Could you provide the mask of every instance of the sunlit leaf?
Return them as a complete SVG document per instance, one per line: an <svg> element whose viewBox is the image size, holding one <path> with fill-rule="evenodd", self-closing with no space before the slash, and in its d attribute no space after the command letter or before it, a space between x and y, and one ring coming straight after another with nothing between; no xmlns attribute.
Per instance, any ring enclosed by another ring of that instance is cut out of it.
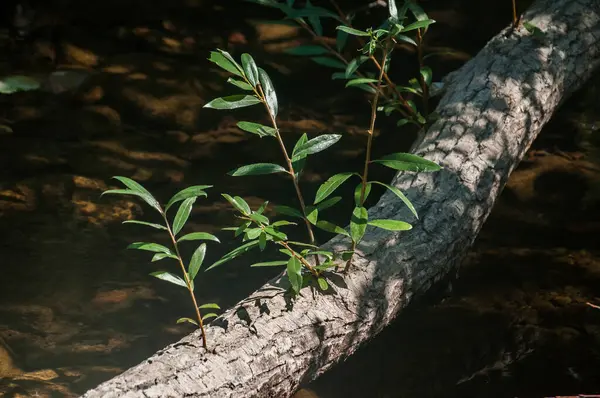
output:
<svg viewBox="0 0 600 398"><path fill-rule="evenodd" d="M204 260L206 252L206 244L203 243L195 250L191 258L188 271L190 280L194 280Z"/></svg>
<svg viewBox="0 0 600 398"><path fill-rule="evenodd" d="M304 168L306 161L307 153L302 156L297 156L298 150L308 141L308 137L305 132L298 140L295 145L292 154L292 166L297 178L301 174Z"/></svg>
<svg viewBox="0 0 600 398"><path fill-rule="evenodd" d="M324 134L309 140L305 143L301 145L294 151L295 153L294 158L291 160L302 158L302 157L320 152L326 149L334 144L341 139L342 136L339 134Z"/></svg>
<svg viewBox="0 0 600 398"><path fill-rule="evenodd" d="M206 314L202 316L202 320L205 321L207 319L213 318L218 316L218 314L214 313L210 313Z"/></svg>
<svg viewBox="0 0 600 398"><path fill-rule="evenodd" d="M127 249L134 249L154 252L161 253L169 254L173 254L170 249L162 245L155 243L140 242L136 242L127 246Z"/></svg>
<svg viewBox="0 0 600 398"><path fill-rule="evenodd" d="M331 177L327 180L319 187L315 197L314 204L316 204L327 198L330 195L341 185L349 178L355 173L341 173L335 175Z"/></svg>
<svg viewBox="0 0 600 398"><path fill-rule="evenodd" d="M216 242L220 242L218 238L215 236L209 233L201 232L193 232L195 233L190 233L183 236L178 239L177 242L187 241L208 240L214 241Z"/></svg>
<svg viewBox="0 0 600 398"><path fill-rule="evenodd" d="M231 56L230 54L224 51L220 50L217 52L212 51L208 60L214 63L223 69L238 76L243 77L243 70Z"/></svg>
<svg viewBox="0 0 600 398"><path fill-rule="evenodd" d="M368 225L374 226L382 229L394 231L404 231L412 229L412 225L408 223L397 220L382 219L378 220L372 220L368 222Z"/></svg>
<svg viewBox="0 0 600 398"><path fill-rule="evenodd" d="M315 245L303 242L291 241L286 242L289 244L290 244L303 247L308 247L318 249L319 247Z"/></svg>
<svg viewBox="0 0 600 398"><path fill-rule="evenodd" d="M366 184L365 189L364 196L361 204L361 201L362 183L358 184L356 188L355 187L354 196L355 204L358 206L362 205L367 199L369 195L371 190L372 185L370 182Z"/></svg>
<svg viewBox="0 0 600 398"><path fill-rule="evenodd" d="M417 21L405 27L402 31L403 33L406 32L422 28L426 28L430 25L436 22L435 20L428 19L426 20Z"/></svg>
<svg viewBox="0 0 600 398"><path fill-rule="evenodd" d="M250 54L244 53L241 56L242 66L246 76L251 85L255 87L258 85L259 81L258 69L256 64L254 60Z"/></svg>
<svg viewBox="0 0 600 398"><path fill-rule="evenodd" d="M359 243L365 233L368 219L368 214L367 209L361 206L356 206L353 212L350 225L351 236L354 242Z"/></svg>
<svg viewBox="0 0 600 398"><path fill-rule="evenodd" d="M349 233L342 228L330 222L323 220L319 220L316 225L319 229L325 230L325 231L337 234L341 234L349 237L350 235Z"/></svg>
<svg viewBox="0 0 600 398"><path fill-rule="evenodd" d="M287 263L287 275L293 290L296 294L300 291L302 284L302 276L301 269L302 271L302 266L299 260L295 257L291 257Z"/></svg>
<svg viewBox="0 0 600 398"><path fill-rule="evenodd" d="M258 68L259 74L259 78L265 97L269 110L273 118L276 118L278 113L278 103L275 89L270 78L266 72L262 68Z"/></svg>
<svg viewBox="0 0 600 398"><path fill-rule="evenodd" d="M204 190L213 186L211 185L197 185L195 186L191 186L182 190L174 195L169 201L165 207L165 211L168 211L170 207L174 204L178 202L189 198L202 196L204 197L208 196Z"/></svg>
<svg viewBox="0 0 600 398"><path fill-rule="evenodd" d="M289 262L284 260L285 261L277 261L263 262L252 264L251 267L263 267L280 266L285 265Z"/></svg>
<svg viewBox="0 0 600 398"><path fill-rule="evenodd" d="M342 260L346 261L350 260L353 256L354 255L354 251L350 250L346 250L348 251L343 251L341 254Z"/></svg>
<svg viewBox="0 0 600 398"><path fill-rule="evenodd" d="M393 186L381 182L375 181L370 182L373 183L378 184L382 186L383 186L389 190L393 193L407 206L414 216L418 219L418 215L416 210L410 200L397 188Z"/></svg>
<svg viewBox="0 0 600 398"><path fill-rule="evenodd" d="M292 222L285 220L279 220L281 221L277 221L272 224L273 227L277 227L291 225L297 225L297 223Z"/></svg>
<svg viewBox="0 0 600 398"><path fill-rule="evenodd" d="M428 87L431 85L432 79L432 71L430 67L426 66L425 66L420 69L420 73L425 82L425 83Z"/></svg>
<svg viewBox="0 0 600 398"><path fill-rule="evenodd" d="M157 210L162 213L162 210L157 200L141 185L133 180L126 177L118 176L114 176L113 179L116 179L123 183L128 189L136 193L134 195L138 196L143 199L146 203ZM110 190L105 192L101 195L114 193L119 194L129 194L126 192L122 192L122 190Z"/></svg>
<svg viewBox="0 0 600 398"><path fill-rule="evenodd" d="M241 129L247 132L260 136L261 138L267 136L276 136L276 130L272 127L271 127L257 123L249 122L245 121L237 122L237 126Z"/></svg>
<svg viewBox="0 0 600 398"><path fill-rule="evenodd" d="M159 224L146 222L142 221L134 220L127 220L122 222L124 223L122 224L135 224L147 226L157 229L163 230L167 230L168 229L164 226Z"/></svg>
<svg viewBox="0 0 600 398"><path fill-rule="evenodd" d="M225 97L216 98L203 106L205 108L220 109L234 109L246 107L261 103L261 101L254 95L248 95L241 94L237 95L233 95Z"/></svg>
<svg viewBox="0 0 600 398"><path fill-rule="evenodd" d="M316 224L318 219L318 213L319 211L317 207L310 206L306 206L306 217L311 224Z"/></svg>
<svg viewBox="0 0 600 398"><path fill-rule="evenodd" d="M263 213L267 207L269 202L267 201L266 201L257 209L256 213L259 214L263 214Z"/></svg>
<svg viewBox="0 0 600 398"><path fill-rule="evenodd" d="M151 260L151 262L154 262L159 261L165 258L177 259L179 258L175 255L162 252L158 252L157 254L156 252Z"/></svg>
<svg viewBox="0 0 600 398"><path fill-rule="evenodd" d="M246 236L247 240L253 240L259 237L259 236L262 232L262 229L260 228L250 228L245 231Z"/></svg>
<svg viewBox="0 0 600 398"><path fill-rule="evenodd" d="M437 171L442 168L440 166L433 162L416 155L408 153L395 153L382 157L381 159L373 160L374 163L380 163L387 167L397 170L404 171L427 172Z"/></svg>
<svg viewBox="0 0 600 398"><path fill-rule="evenodd" d="M320 277L317 280L319 286L321 290L326 291L329 287L328 283L327 282L324 278ZM390 3L394 1L395 0L389 0L390 2Z"/></svg>
<svg viewBox="0 0 600 398"><path fill-rule="evenodd" d="M312 60L316 63L325 66L345 70L346 68L346 64L339 60L334 58L322 56L318 57L312 57L311 60Z"/></svg>
<svg viewBox="0 0 600 398"><path fill-rule="evenodd" d="M198 322L190 318L186 317L181 317L183 318L179 318L176 322L177 324L187 322L191 323L197 326L198 326Z"/></svg>
<svg viewBox="0 0 600 398"><path fill-rule="evenodd" d="M313 267L319 271L324 271L334 267L336 267L336 263L335 263L332 261L328 261L320 265Z"/></svg>
<svg viewBox="0 0 600 398"><path fill-rule="evenodd" d="M356 36L369 37L370 37L370 33L356 29L346 26L340 25L342 26L337 26L336 29L344 32L350 35Z"/></svg>
<svg viewBox="0 0 600 398"><path fill-rule="evenodd" d="M192 198L185 199L180 206L178 210L174 219L173 226L173 232L176 236L181 230L183 228L189 217L192 209L192 207L196 200L196 197L190 197Z"/></svg>
<svg viewBox="0 0 600 398"><path fill-rule="evenodd" d="M208 303L198 306L198 309L220 309L220 306L215 303Z"/></svg>
<svg viewBox="0 0 600 398"><path fill-rule="evenodd" d="M235 169L227 173L229 174L227 175L236 176L263 175L283 172L287 172L285 168L276 164L268 163L257 163L243 166Z"/></svg>
<svg viewBox="0 0 600 398"><path fill-rule="evenodd" d="M250 250L258 245L259 241L255 240L248 242L233 250L224 255L221 259L214 263L209 267L205 270L207 271L220 265L233 259L246 252Z"/></svg>
<svg viewBox="0 0 600 398"><path fill-rule="evenodd" d="M158 271L150 273L150 275L162 280L181 286L187 288L187 285L183 279L166 271Z"/></svg>
<svg viewBox="0 0 600 398"><path fill-rule="evenodd" d="M232 197L230 195L226 194L222 194L223 197L233 206L244 215L248 215L252 212L249 206L246 201L242 198L238 196Z"/></svg>
<svg viewBox="0 0 600 398"><path fill-rule="evenodd" d="M285 233L278 231L271 227L264 228L264 232L273 237L275 241L282 241L287 240L287 236Z"/></svg>
<svg viewBox="0 0 600 398"><path fill-rule="evenodd" d="M259 224L265 225L269 225L269 219L265 216L256 212L255 212L250 215L250 218L254 221Z"/></svg>
<svg viewBox="0 0 600 398"><path fill-rule="evenodd" d="M367 78L356 78L358 79L353 79L348 81L345 86L345 87L356 86L354 85L373 83L377 83L378 81L377 79Z"/></svg>

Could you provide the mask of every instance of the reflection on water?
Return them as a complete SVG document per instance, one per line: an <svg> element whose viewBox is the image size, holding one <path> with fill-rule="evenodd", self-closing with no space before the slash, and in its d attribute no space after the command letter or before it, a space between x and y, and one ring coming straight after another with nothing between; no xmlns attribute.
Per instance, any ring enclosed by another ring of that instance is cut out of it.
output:
<svg viewBox="0 0 600 398"><path fill-rule="evenodd" d="M192 330L188 325L174 325L175 318L190 314L187 293L147 276L156 269L146 254L124 250L131 241L164 241L164 235L136 226L119 224L124 219L154 217L147 207L126 198L99 198L101 192L114 184L111 175L124 175L140 181L163 202L179 189L192 184L215 184L207 199L198 200L187 228L226 237L219 229L236 221L220 193L229 192L245 197L253 207L267 198L274 204L293 204L295 196L290 182L279 176L228 178L225 172L247 162L280 162L276 143L242 133L234 124L240 119L261 121L255 110L243 110L233 115L202 110L202 105L223 91L221 75L204 58L213 47L250 51L267 65L282 98L281 127L289 144L303 133L343 132L343 140L325 155L312 157L303 181L311 198L320 182L333 173L360 168L369 105L360 91L340 90L323 69L281 54L282 47L298 39L295 32L257 23L265 11L246 4L239 15L224 14L222 8L206 12L209 3L181 11L161 10L161 23L143 23L100 32L75 26L65 39L73 41L70 66L94 71L76 94L28 93L12 97L0 97L0 120L10 120L13 133L0 132L0 372L0 392L9 396L74 396L119 373ZM309 387L320 397L383 396L502 396L516 392L538 396L543 393L593 391L597 378L599 324L600 314L583 305L597 296L599 258L594 237L600 232L598 201L586 196L599 178L597 167L570 134L596 122L588 100L574 100L566 117L553 122L515 173L462 272L451 297L417 305L364 350ZM440 26L430 38L432 47L452 47L468 57L506 22L482 19L477 1L469 12L456 14L457 2L430 2ZM199 300L228 307L254 290L277 270L247 268L248 257L199 276L196 288ZM382 153L408 148L415 132L396 132L393 121L381 118L384 132L378 135L374 150ZM227 237L223 245L208 245L207 264L235 246ZM441 59L434 69L442 75L463 63L465 57ZM351 209L348 204L328 219L343 222ZM373 178L391 180L391 174L382 171ZM184 257L194 249L184 245ZM215 26L215 21L227 21L226 26ZM579 124L568 121L580 114ZM382 192L373 189L372 201Z"/></svg>

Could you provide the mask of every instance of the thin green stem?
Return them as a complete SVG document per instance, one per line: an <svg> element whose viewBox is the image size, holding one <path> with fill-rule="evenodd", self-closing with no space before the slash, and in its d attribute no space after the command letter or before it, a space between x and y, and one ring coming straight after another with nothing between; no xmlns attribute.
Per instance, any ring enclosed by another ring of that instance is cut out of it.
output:
<svg viewBox="0 0 600 398"><path fill-rule="evenodd" d="M375 92L371 107L371 117L368 131L368 137L367 144L364 167L362 176L361 191L359 203L361 207L364 205L366 188L368 181L368 177L369 165L371 161L372 140L373 140L376 118L377 107L379 98L379 89ZM388 45L389 41L387 41L384 47L384 52L382 62L382 67L378 78L377 87L381 86L384 75L384 68L388 59L389 51ZM352 261L353 255L347 262L344 269L345 274L348 270ZM353 239L351 252L354 252L358 243Z"/></svg>
<svg viewBox="0 0 600 398"><path fill-rule="evenodd" d="M189 278L188 274L183 263L181 255L176 240L166 216L166 213L162 212L162 215L174 248L180 266L183 274L186 285L191 297L195 310L198 321L198 325L201 331L202 335L202 344L204 349L207 349L206 335L203 322L201 315L200 310L195 297L192 286L192 282Z"/></svg>
<svg viewBox="0 0 600 398"><path fill-rule="evenodd" d="M291 176L300 205L311 244L315 244L315 239L311 224L306 215L306 207L304 199L299 186L299 182L294 169L292 161L288 154L278 128L276 120L272 113L266 100L264 92L261 86L259 84L257 94L263 103L270 118L272 126L275 130L275 135L280 147L288 168L288 173Z"/></svg>

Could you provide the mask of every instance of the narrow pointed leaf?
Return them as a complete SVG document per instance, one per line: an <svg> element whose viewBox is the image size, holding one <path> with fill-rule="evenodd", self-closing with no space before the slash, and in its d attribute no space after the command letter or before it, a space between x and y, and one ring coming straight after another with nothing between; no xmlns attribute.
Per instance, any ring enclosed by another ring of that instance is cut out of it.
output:
<svg viewBox="0 0 600 398"><path fill-rule="evenodd" d="M183 228L189 217L194 203L196 201L196 197L190 197L192 198L185 199L180 206L178 210L174 219L173 226L173 232L176 236L181 230Z"/></svg>
<svg viewBox="0 0 600 398"><path fill-rule="evenodd" d="M423 78L423 79L428 87L431 85L432 79L432 71L430 67L426 66L425 66L420 69L420 73Z"/></svg>
<svg viewBox="0 0 600 398"><path fill-rule="evenodd" d="M198 306L198 309L221 309L220 306L215 303L208 303Z"/></svg>
<svg viewBox="0 0 600 398"><path fill-rule="evenodd" d="M139 242L135 242L126 247L128 248L126 249L134 249L154 252L158 253L173 254L170 249L162 245L155 243Z"/></svg>
<svg viewBox="0 0 600 398"><path fill-rule="evenodd" d="M300 147L301 147L308 142L308 137L305 132L298 140L295 145L292 154L292 165L297 178L301 174L305 165L307 156L306 154L302 156L297 156L297 153Z"/></svg>
<svg viewBox="0 0 600 398"><path fill-rule="evenodd" d="M309 221L310 223L314 225L317 223L319 211L317 207L311 206L307 206L306 209L306 217Z"/></svg>
<svg viewBox="0 0 600 398"><path fill-rule="evenodd" d="M408 223L402 221L385 219L386 220L372 220L368 222L368 225L374 226L383 229L393 231L404 231L412 229L412 225Z"/></svg>
<svg viewBox="0 0 600 398"><path fill-rule="evenodd" d="M371 161L375 163L380 163L387 167L397 170L404 171L426 172L437 171L441 169L441 167L435 163L413 154L405 153L394 153L379 159Z"/></svg>
<svg viewBox="0 0 600 398"><path fill-rule="evenodd" d="M237 122L237 126L241 129L247 132L258 135L259 137L272 136L276 136L276 130L272 127L271 127L257 123L249 122L245 121Z"/></svg>
<svg viewBox="0 0 600 398"><path fill-rule="evenodd" d="M177 255L160 252L159 253L155 253L152 259L151 258L151 262L155 262L163 259L166 258L176 259L177 261L178 257L176 256Z"/></svg>
<svg viewBox="0 0 600 398"><path fill-rule="evenodd" d="M337 30L336 39L336 47L337 51L341 53L343 50L347 42L348 37L348 33L341 30Z"/></svg>
<svg viewBox="0 0 600 398"><path fill-rule="evenodd" d="M259 81L258 69L256 64L254 60L250 54L245 53L241 55L242 67L245 73L246 77L252 86L256 87L258 85Z"/></svg>
<svg viewBox="0 0 600 398"><path fill-rule="evenodd" d="M217 65L223 69L238 76L243 77L243 72L241 68L233 59L228 53L223 51L219 50L221 52L211 52L209 60Z"/></svg>
<svg viewBox="0 0 600 398"><path fill-rule="evenodd" d="M360 242L365 233L368 219L368 214L367 209L361 206L357 206L354 210L351 219L350 228L352 240L357 243Z"/></svg>
<svg viewBox="0 0 600 398"><path fill-rule="evenodd" d="M168 229L164 226L159 224L146 222L142 221L134 220L127 220L122 222L124 223L122 224L135 224L147 226L157 229L163 230L167 230Z"/></svg>
<svg viewBox="0 0 600 398"><path fill-rule="evenodd" d="M362 84L375 83L379 82L378 81L377 79L367 78L356 78L358 79L353 79L347 82L345 86L346 87L354 86Z"/></svg>
<svg viewBox="0 0 600 398"><path fill-rule="evenodd" d="M361 204L360 198L362 190L362 183L358 184L356 188L355 187L354 197L355 203L357 206L361 206L367 199L371 191L372 184L370 182L366 184L365 191L362 203Z"/></svg>
<svg viewBox="0 0 600 398"><path fill-rule="evenodd" d="M297 223L286 221L288 220L282 220L275 222L271 225L274 227L277 227L291 225L297 225Z"/></svg>
<svg viewBox="0 0 600 398"><path fill-rule="evenodd" d="M334 144L341 139L342 136L339 134L324 134L309 140L300 146L294 151L295 153L292 160L302 158L302 157L320 152L326 149Z"/></svg>
<svg viewBox="0 0 600 398"><path fill-rule="evenodd" d="M274 210L279 214L283 214L288 216L295 217L303 219L304 215L298 210L289 206L279 205L280 206L275 206Z"/></svg>
<svg viewBox="0 0 600 398"><path fill-rule="evenodd" d="M188 271L190 280L194 280L204 260L206 252L206 244L203 243L196 249L191 258Z"/></svg>
<svg viewBox="0 0 600 398"><path fill-rule="evenodd" d="M183 318L179 318L176 322L177 324L186 322L191 323L197 326L198 326L198 322L190 318L186 317L181 317Z"/></svg>
<svg viewBox="0 0 600 398"><path fill-rule="evenodd" d="M435 20L427 19L428 20L423 20L415 22L405 27L402 31L403 33L406 32L422 28L426 28L430 25L436 22Z"/></svg>
<svg viewBox="0 0 600 398"><path fill-rule="evenodd" d="M308 247L316 249L320 248L319 247L315 245L302 242L293 241L289 241L286 243L290 244L303 247Z"/></svg>
<svg viewBox="0 0 600 398"><path fill-rule="evenodd" d="M302 266L299 260L295 257L291 257L287 263L287 275L293 290L296 294L300 291L302 284L302 276L301 269L302 271Z"/></svg>
<svg viewBox="0 0 600 398"><path fill-rule="evenodd" d="M248 251L257 246L259 242L256 240L248 242L224 255L221 259L214 263L209 267L205 270L207 271L220 265L231 260Z"/></svg>
<svg viewBox="0 0 600 398"><path fill-rule="evenodd" d="M229 78L228 77L227 83L229 83L241 89L248 91L253 91L253 87L249 84L243 81L237 79Z"/></svg>
<svg viewBox="0 0 600 398"><path fill-rule="evenodd" d="M316 204L327 198L330 195L341 185L349 178L355 173L341 173L335 175L331 177L322 184L319 188L317 192L315 197L314 204Z"/></svg>
<svg viewBox="0 0 600 398"><path fill-rule="evenodd" d="M142 186L138 183L126 177L118 176L112 177L118 180L126 186L131 192L127 190L109 190L102 193L102 195L107 194L126 194L133 195L137 196L141 198L149 205L155 209L162 213L161 207L157 200Z"/></svg>
<svg viewBox="0 0 600 398"><path fill-rule="evenodd" d="M197 185L195 186L191 186L182 190L174 195L167 204L165 208L165 212L169 210L172 205L178 202L189 198L202 196L203 197L208 196L204 190L213 186L211 185Z"/></svg>
<svg viewBox="0 0 600 398"><path fill-rule="evenodd" d="M316 63L320 65L344 70L346 69L346 64L339 60L334 58L322 56L317 56L319 57L312 57L311 59Z"/></svg>
<svg viewBox="0 0 600 398"><path fill-rule="evenodd" d="M217 317L219 315L215 313L209 313L207 314L206 314L202 316L202 320L204 321L208 319Z"/></svg>
<svg viewBox="0 0 600 398"><path fill-rule="evenodd" d="M195 233L190 233L183 236L178 239L177 242L187 241L208 240L218 242L220 243L219 239L215 236L209 233L201 232L193 232Z"/></svg>
<svg viewBox="0 0 600 398"><path fill-rule="evenodd" d="M321 290L326 291L329 287L329 286L327 282L324 278L320 277L317 279L318 283L318 284ZM392 2L395 0L390 0L388 1Z"/></svg>
<svg viewBox="0 0 600 398"><path fill-rule="evenodd" d="M249 215L251 212L251 210L249 206L246 201L242 198L238 196L232 197L230 195L226 194L222 194L223 197L238 210L245 215Z"/></svg>
<svg viewBox="0 0 600 398"><path fill-rule="evenodd" d="M350 236L350 234L342 228L330 222L323 220L319 220L316 225L319 228L328 232L339 234L347 236Z"/></svg>
<svg viewBox="0 0 600 398"><path fill-rule="evenodd" d="M259 244L259 247L261 251L264 251L265 247L266 249L267 235L263 232L259 235L259 241L258 239Z"/></svg>
<svg viewBox="0 0 600 398"><path fill-rule="evenodd" d="M178 276L177 276L165 271L158 271L150 273L150 275L162 280L187 288L185 281Z"/></svg>
<svg viewBox="0 0 600 398"><path fill-rule="evenodd" d="M418 219L418 215L416 210L415 208L409 199L397 188L393 186L383 183L376 181L372 181L372 183L378 184L383 186L389 190L393 193L407 206L414 216Z"/></svg>
<svg viewBox="0 0 600 398"><path fill-rule="evenodd" d="M388 0L388 9L390 17L394 22L398 22L399 20L398 10L396 4L396 0Z"/></svg>
<svg viewBox="0 0 600 398"><path fill-rule="evenodd" d="M356 29L346 26L341 25L343 26L337 26L336 29L344 32L350 35L356 36L369 37L371 35L367 32Z"/></svg>
<svg viewBox="0 0 600 398"><path fill-rule="evenodd" d="M255 212L250 215L250 218L258 224L267 225L269 225L269 219L265 216L261 214Z"/></svg>
<svg viewBox="0 0 600 398"><path fill-rule="evenodd" d="M235 176L263 175L276 173L287 172L285 168L276 164L268 163L257 163L240 167L228 172L228 175Z"/></svg>
<svg viewBox="0 0 600 398"><path fill-rule="evenodd" d="M233 95L225 97L216 98L203 106L204 108L221 109L236 109L251 106L257 104L261 102L256 96L252 95L247 95L242 94L238 95Z"/></svg>
<svg viewBox="0 0 600 398"><path fill-rule="evenodd" d="M280 266L285 265L289 262L287 261L271 261L269 262L263 262L252 264L251 267L263 267Z"/></svg>
<svg viewBox="0 0 600 398"><path fill-rule="evenodd" d="M266 72L262 68L258 68L259 78L265 97L269 110L273 118L276 118L278 113L278 103L275 89L270 78Z"/></svg>
<svg viewBox="0 0 600 398"><path fill-rule="evenodd" d="M327 200L324 201L317 204L316 206L319 211L322 211L333 206L339 202L340 200L341 202L342 197L338 196L327 199Z"/></svg>
<svg viewBox="0 0 600 398"><path fill-rule="evenodd" d="M396 40L405 42L412 45L416 47L418 47L418 44L411 38L405 35L399 34L395 36L395 38ZM422 58L425 59L425 58L426 57Z"/></svg>

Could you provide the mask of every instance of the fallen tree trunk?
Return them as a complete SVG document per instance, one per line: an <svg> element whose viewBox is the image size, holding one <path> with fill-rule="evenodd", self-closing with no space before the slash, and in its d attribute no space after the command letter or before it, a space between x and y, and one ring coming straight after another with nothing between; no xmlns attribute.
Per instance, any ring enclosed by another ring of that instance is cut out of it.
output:
<svg viewBox="0 0 600 398"><path fill-rule="evenodd" d="M215 352L206 352L201 347L199 332L195 332L113 379L86 393L83 397L288 397L301 383L311 380L354 351L388 324L411 299L456 269L480 230L509 176L541 129L564 99L586 81L600 61L600 3L596 0L538 0L523 17L546 33L542 38L521 28L514 31L508 28L492 39L478 55L446 80L446 92L437 109L441 117L414 146L415 152L443 165L445 170L433 174L397 175L393 184L408 195L422 217L411 232L400 234L377 229L369 230L363 241L351 272L344 280L346 287L336 287L337 294L313 296L307 292L290 306L278 291L268 284L226 312L207 328L208 341ZM409 214L394 195L386 194L369 212L369 218L410 218ZM344 242L335 238L327 245L334 249Z"/></svg>

